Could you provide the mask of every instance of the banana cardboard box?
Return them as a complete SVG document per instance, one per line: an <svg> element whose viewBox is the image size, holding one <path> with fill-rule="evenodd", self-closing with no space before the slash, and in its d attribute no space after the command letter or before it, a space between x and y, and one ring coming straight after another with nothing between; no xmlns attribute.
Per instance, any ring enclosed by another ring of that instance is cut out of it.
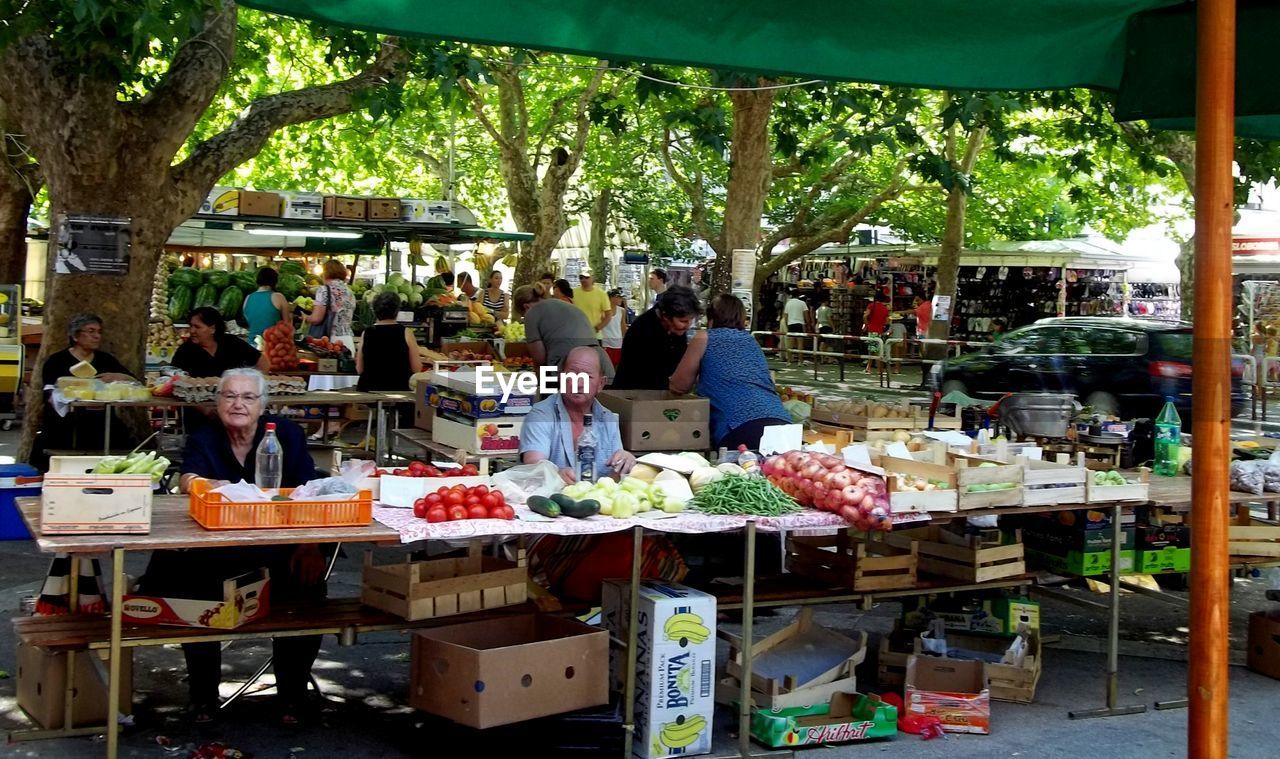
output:
<svg viewBox="0 0 1280 759"><path fill-rule="evenodd" d="M122 618L125 623L227 629L234 629L265 617L270 611L270 582L268 569L262 568L224 581L221 599L206 600L127 594L122 598Z"/></svg>
<svg viewBox="0 0 1280 759"><path fill-rule="evenodd" d="M713 596L676 584L646 579L639 590L637 673L636 684L636 736L633 753L643 759L702 754L711 751L715 676L715 632L716 604ZM605 581L602 597L602 625L613 634L625 640L628 617L629 586L626 580ZM626 663L618 650L610 648L610 670L614 682L621 684Z"/></svg>

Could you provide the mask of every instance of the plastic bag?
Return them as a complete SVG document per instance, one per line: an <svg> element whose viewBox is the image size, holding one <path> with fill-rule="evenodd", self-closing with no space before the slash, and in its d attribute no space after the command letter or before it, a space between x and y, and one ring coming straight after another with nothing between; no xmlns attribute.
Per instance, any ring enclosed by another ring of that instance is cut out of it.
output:
<svg viewBox="0 0 1280 759"><path fill-rule="evenodd" d="M293 490L289 496L291 500L348 500L358 493L357 487L351 482L340 476L312 480Z"/></svg>
<svg viewBox="0 0 1280 759"><path fill-rule="evenodd" d="M1269 461L1258 462L1263 473L1264 485L1264 490L1267 492L1280 493L1280 463L1273 463Z"/></svg>
<svg viewBox="0 0 1280 759"><path fill-rule="evenodd" d="M530 496L536 495L547 496L560 492L565 484L559 473L559 469L549 460L544 460L537 463L513 467L491 477L491 488L501 492L508 503L524 504Z"/></svg>
<svg viewBox="0 0 1280 759"><path fill-rule="evenodd" d="M1259 495L1263 493L1265 483L1262 462L1256 461L1236 461L1231 464L1229 474L1230 486L1231 490Z"/></svg>

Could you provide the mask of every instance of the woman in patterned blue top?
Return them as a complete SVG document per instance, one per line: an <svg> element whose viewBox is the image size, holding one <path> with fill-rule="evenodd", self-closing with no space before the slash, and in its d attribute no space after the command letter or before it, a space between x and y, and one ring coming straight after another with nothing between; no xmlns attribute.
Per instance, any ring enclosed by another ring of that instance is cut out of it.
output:
<svg viewBox="0 0 1280 759"><path fill-rule="evenodd" d="M735 449L744 444L751 449L757 448L765 427L792 423L773 385L764 354L747 329L745 307L737 297L722 293L715 298L708 313L709 329L697 332L689 344L683 358L670 380L670 391L679 394L687 393L696 387L697 394L710 400L712 434L715 446Z"/></svg>

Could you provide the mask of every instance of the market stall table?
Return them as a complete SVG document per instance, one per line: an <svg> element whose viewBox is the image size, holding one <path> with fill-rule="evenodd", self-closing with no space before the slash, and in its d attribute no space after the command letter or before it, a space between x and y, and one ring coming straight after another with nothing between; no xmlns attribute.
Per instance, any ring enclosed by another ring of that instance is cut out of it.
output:
<svg viewBox="0 0 1280 759"><path fill-rule="evenodd" d="M152 504L151 530L148 534L126 535L41 535L41 503L40 498L28 497L16 499L16 504L39 549L48 553L66 553L75 558L89 554L111 551L112 563L109 644L108 704L118 704L121 675L120 671L124 634L121 612L124 589L124 558L127 551L146 551L165 549L317 544L346 542L395 543L401 539L398 532L376 521L366 526L314 528L295 527L274 529L237 530L205 530L190 517L188 499L184 496L156 496ZM118 751L119 724L113 711L106 725L107 757L114 759ZM199 638L210 640L235 638L238 631L214 631ZM163 642L180 642L171 635L156 632L156 640ZM66 702L68 712L64 724L68 728L72 725L70 710L72 696L68 694ZM74 651L68 651L69 671L74 671ZM139 637L132 636L131 645L139 645ZM73 678L67 677L68 689L74 686ZM79 734L68 729L67 734Z"/></svg>
<svg viewBox="0 0 1280 759"><path fill-rule="evenodd" d="M276 394L269 397L268 407L324 406L329 407L347 405L372 405L376 407L379 429L376 457L380 463L386 455L385 436L382 432L385 428L385 404L413 403L415 395L410 391L391 391L371 392L351 390L336 390L290 394ZM110 451L110 428L114 408L158 408L167 413L169 409L196 407L214 408L217 401L186 401L172 397L153 396L147 399L114 401L80 400L72 401L69 405L72 410L83 408L104 408L104 455Z"/></svg>
<svg viewBox="0 0 1280 759"><path fill-rule="evenodd" d="M482 476L488 476L490 472L490 461L505 458L515 460L519 458L519 453L513 450L479 454L475 454L436 442L429 431L413 428L411 429L398 429L393 432L395 437L421 449L459 464L476 463ZM391 453L395 455L394 444Z"/></svg>

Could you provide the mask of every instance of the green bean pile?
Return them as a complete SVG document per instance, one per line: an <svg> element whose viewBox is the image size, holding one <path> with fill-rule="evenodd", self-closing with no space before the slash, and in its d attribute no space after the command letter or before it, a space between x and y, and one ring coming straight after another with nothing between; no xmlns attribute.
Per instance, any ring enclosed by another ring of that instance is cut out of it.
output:
<svg viewBox="0 0 1280 759"><path fill-rule="evenodd" d="M802 511L796 502L764 478L748 476L730 475L705 485L690 501L690 508L705 514L718 515L738 515L775 516Z"/></svg>

